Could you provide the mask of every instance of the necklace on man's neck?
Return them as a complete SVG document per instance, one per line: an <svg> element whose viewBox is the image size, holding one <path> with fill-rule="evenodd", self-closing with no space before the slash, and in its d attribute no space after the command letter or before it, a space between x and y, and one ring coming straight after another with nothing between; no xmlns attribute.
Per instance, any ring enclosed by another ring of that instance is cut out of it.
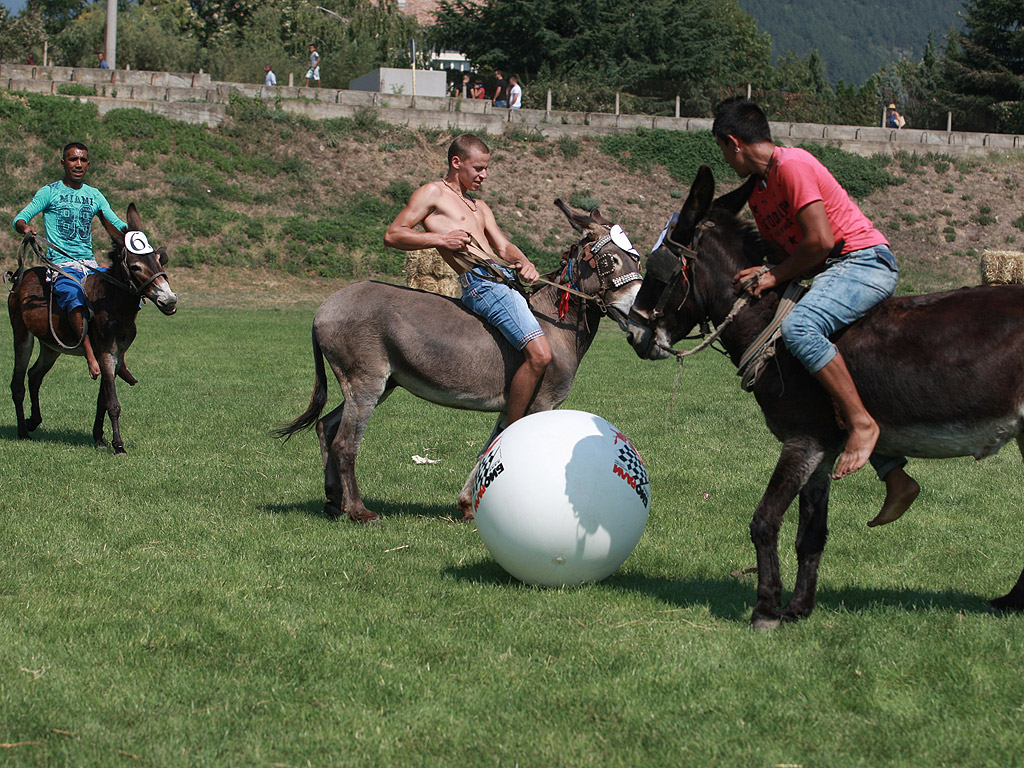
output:
<svg viewBox="0 0 1024 768"><path fill-rule="evenodd" d="M446 179L442 179L442 183L450 190L459 197L462 201L474 214L478 209L475 202L471 203L469 198L467 198L448 183Z"/></svg>
<svg viewBox="0 0 1024 768"><path fill-rule="evenodd" d="M774 164L774 149L771 155L763 173L760 177L758 184L762 190L767 190L768 178Z"/></svg>

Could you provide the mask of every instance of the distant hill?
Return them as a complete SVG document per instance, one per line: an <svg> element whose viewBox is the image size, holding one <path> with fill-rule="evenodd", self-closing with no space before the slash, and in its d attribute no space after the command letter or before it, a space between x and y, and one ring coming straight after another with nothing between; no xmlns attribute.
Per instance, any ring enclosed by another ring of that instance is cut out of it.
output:
<svg viewBox="0 0 1024 768"><path fill-rule="evenodd" d="M769 33L773 41L773 59L790 49L803 59L811 49L816 49L826 65L826 77L832 84L842 80L859 86L888 62L904 57L915 60L920 57L930 33L934 33L937 44L944 45L944 36L952 26L962 26L957 14L963 7L963 0L828 0L738 0L740 7L754 16L761 31Z"/></svg>

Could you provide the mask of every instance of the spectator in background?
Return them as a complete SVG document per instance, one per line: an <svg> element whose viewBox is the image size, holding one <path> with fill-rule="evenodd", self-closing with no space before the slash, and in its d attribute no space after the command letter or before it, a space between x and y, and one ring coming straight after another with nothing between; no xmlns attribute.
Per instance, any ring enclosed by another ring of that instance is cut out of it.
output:
<svg viewBox="0 0 1024 768"><path fill-rule="evenodd" d="M522 89L518 82L518 78L514 76L510 76L509 81L510 88L509 93L509 109L520 109L522 106Z"/></svg>
<svg viewBox="0 0 1024 768"><path fill-rule="evenodd" d="M890 103L888 106L889 114L886 122L886 126L893 129L902 129L906 123L905 118L897 111L894 103Z"/></svg>
<svg viewBox="0 0 1024 768"><path fill-rule="evenodd" d="M496 83L495 90L492 100L494 108L508 108L508 86L501 71L496 70L495 75Z"/></svg>
<svg viewBox="0 0 1024 768"><path fill-rule="evenodd" d="M306 74L306 79L305 86L309 87L309 80L312 79L316 82L316 86L320 88L320 54L317 52L315 44L309 44L310 58L310 67Z"/></svg>
<svg viewBox="0 0 1024 768"><path fill-rule="evenodd" d="M471 86L469 73L463 74L462 82L458 95L459 97L466 98L470 96Z"/></svg>
<svg viewBox="0 0 1024 768"><path fill-rule="evenodd" d="M267 64L265 67L265 75L264 86L277 86L276 74L272 71L271 65Z"/></svg>
<svg viewBox="0 0 1024 768"><path fill-rule="evenodd" d="M486 99L485 90L482 81L478 79L473 84L471 90L471 97L474 99Z"/></svg>
<svg viewBox="0 0 1024 768"><path fill-rule="evenodd" d="M98 68L105 70L109 70L109 65L105 58L104 52L103 54L102 52L98 54L99 65L98 63Z"/></svg>

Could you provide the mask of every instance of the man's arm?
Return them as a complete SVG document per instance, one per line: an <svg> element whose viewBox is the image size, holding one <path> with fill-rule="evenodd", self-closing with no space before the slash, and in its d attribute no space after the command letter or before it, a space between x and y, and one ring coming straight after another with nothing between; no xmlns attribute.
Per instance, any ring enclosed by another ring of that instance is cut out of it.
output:
<svg viewBox="0 0 1024 768"><path fill-rule="evenodd" d="M50 200L50 191L49 186L45 186L37 191L30 203L20 212L16 216L13 222L13 227L21 236L27 233L36 234L34 229L30 224L31 220L38 214L45 210Z"/></svg>
<svg viewBox="0 0 1024 768"><path fill-rule="evenodd" d="M462 230L454 230L446 234L419 231L415 228L421 224L434 209L435 198L440 192L436 184L427 184L416 190L410 198L409 203L396 217L384 235L384 244L397 249L409 251L430 248L441 248L451 252L463 250L470 241L470 235Z"/></svg>
<svg viewBox="0 0 1024 768"><path fill-rule="evenodd" d="M778 284L803 275L818 265L836 243L824 204L820 199L803 207L797 214L797 221L804 233L804 238L789 256L760 276L757 282L750 288L750 292L756 297ZM753 267L742 270L734 276L733 281L738 289L761 268Z"/></svg>
<svg viewBox="0 0 1024 768"><path fill-rule="evenodd" d="M496 254L503 260L518 267L521 278L530 283L534 282L539 275L538 270L519 248L508 239L498 226L492 211L484 202L478 201L484 212L485 224L485 233Z"/></svg>
<svg viewBox="0 0 1024 768"><path fill-rule="evenodd" d="M97 190L97 202L99 203L98 212L110 223L123 233L127 231L128 227L127 223L121 220L114 212L103 194Z"/></svg>

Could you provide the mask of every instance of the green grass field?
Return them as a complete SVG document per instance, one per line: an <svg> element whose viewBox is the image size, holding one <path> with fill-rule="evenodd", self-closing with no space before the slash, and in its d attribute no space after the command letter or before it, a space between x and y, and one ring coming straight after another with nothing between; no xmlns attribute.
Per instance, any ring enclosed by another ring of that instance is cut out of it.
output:
<svg viewBox="0 0 1024 768"><path fill-rule="evenodd" d="M1024 754L1024 617L989 615L986 600L1009 590L1023 566L1020 456L1012 449L984 461L911 462L924 491L912 510L893 526L866 528L882 499L882 486L865 471L834 485L830 539L822 564L818 607L811 619L764 636L749 629L756 577L729 574L754 564L747 524L776 459L777 445L725 359L709 351L689 361L670 411L676 364L641 362L608 324L583 364L568 406L601 414L629 435L647 462L653 489L652 514L639 547L619 572L600 584L560 590L524 587L492 562L473 525L454 523L454 499L492 425L492 416L444 410L397 392L375 415L364 441L359 475L366 503L386 517L381 527L364 528L322 517L322 474L313 433L282 443L269 438L270 429L302 412L312 388L309 311L215 310L184 307L171 319L146 306L129 362L141 384L120 389L126 458L91 446L96 389L80 359L61 359L43 386L43 423L32 442L18 442L11 403L0 408L0 756L4 766L656 766L1010 766ZM783 576L793 585L795 513L782 532ZM10 342L1 342L0 371L11 371ZM442 460L416 466L413 453Z"/></svg>

